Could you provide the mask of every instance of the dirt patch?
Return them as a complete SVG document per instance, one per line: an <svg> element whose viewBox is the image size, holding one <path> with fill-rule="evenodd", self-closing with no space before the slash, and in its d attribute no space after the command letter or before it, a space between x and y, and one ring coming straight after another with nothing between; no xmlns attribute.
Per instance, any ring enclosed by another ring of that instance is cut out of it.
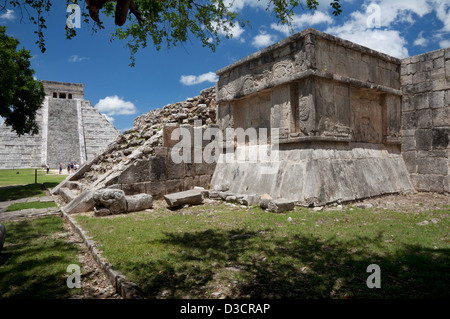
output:
<svg viewBox="0 0 450 319"><path fill-rule="evenodd" d="M406 194L400 194L386 195L374 198L372 198L349 204L356 207L377 209L390 210L401 212L410 213L425 212L431 210L450 209L450 197L448 194L428 193L410 193Z"/></svg>
<svg viewBox="0 0 450 319"><path fill-rule="evenodd" d="M81 282L82 294L75 295L71 298L78 299L123 299L116 291L92 257L87 248L84 244L81 237L75 232L71 228L67 221L64 221L64 227L68 233L67 237L67 241L79 247L80 253L78 258L82 271Z"/></svg>

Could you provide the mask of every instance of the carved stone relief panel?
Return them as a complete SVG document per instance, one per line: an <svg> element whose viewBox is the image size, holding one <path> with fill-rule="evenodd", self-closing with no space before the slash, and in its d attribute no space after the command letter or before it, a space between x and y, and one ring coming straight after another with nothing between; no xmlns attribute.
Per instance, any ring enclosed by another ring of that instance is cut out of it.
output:
<svg viewBox="0 0 450 319"><path fill-rule="evenodd" d="M316 119L318 134L320 136L324 136L340 138L345 138L349 137L350 131L349 122L350 124L350 109L349 88L344 84L334 83L330 81L317 78L314 90L315 96Z"/></svg>
<svg viewBox="0 0 450 319"><path fill-rule="evenodd" d="M356 142L377 143L382 143L382 107L379 94L362 89L351 87L351 100L352 122L351 126L352 140Z"/></svg>

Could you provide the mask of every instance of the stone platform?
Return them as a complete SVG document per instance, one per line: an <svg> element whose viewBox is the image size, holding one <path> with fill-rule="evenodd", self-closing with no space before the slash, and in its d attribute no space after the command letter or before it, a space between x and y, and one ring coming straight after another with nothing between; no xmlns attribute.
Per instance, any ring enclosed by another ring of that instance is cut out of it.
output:
<svg viewBox="0 0 450 319"><path fill-rule="evenodd" d="M349 143L349 145L305 146L298 148L292 144L287 147L281 147L279 151L279 159L268 162L259 163L253 162L218 163L211 182L212 187L227 184L231 192L241 194L269 194L273 198L282 198L296 201L300 204L306 206L313 205L318 206L333 202L342 202L371 197L383 194L403 192L412 190L405 164L399 152L382 144L354 143ZM267 168L273 168L272 172Z"/></svg>

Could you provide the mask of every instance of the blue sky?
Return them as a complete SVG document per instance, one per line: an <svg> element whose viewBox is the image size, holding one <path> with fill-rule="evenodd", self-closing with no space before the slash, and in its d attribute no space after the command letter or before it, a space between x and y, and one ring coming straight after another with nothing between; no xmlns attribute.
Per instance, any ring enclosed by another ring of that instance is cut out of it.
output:
<svg viewBox="0 0 450 319"><path fill-rule="evenodd" d="M134 118L151 110L198 95L202 89L214 86L217 70L290 35L286 28L277 24L274 15L266 11L267 0L231 0L234 10L240 13L244 19L251 21L251 25L244 28L235 27L232 40L224 37L214 53L207 48L203 48L195 38L182 47L158 51L150 46L137 53L135 67L130 67L129 51L120 40L110 41L110 35L114 28L113 18L101 17L107 28L93 35L88 25L83 22L74 39L66 41L64 29L67 17L65 1L54 1L48 20L45 34L47 52L41 53L36 43L35 27L16 9L7 7L0 15L0 25L8 26L7 33L20 40L20 45L31 51L33 68L37 79L81 83L85 84L85 98L111 119L116 128L123 131L132 127ZM450 46L450 0L383 0L371 1L341 0L343 12L339 17L332 16L328 1L319 1L320 5L317 11L297 9L293 22L295 33L309 27L335 35L396 57L402 58Z"/></svg>

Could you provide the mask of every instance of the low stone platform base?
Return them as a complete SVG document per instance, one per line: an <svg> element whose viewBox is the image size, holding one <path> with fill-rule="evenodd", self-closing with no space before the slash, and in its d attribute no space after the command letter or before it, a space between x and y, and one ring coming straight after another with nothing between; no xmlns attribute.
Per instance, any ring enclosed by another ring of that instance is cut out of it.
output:
<svg viewBox="0 0 450 319"><path fill-rule="evenodd" d="M211 183L212 188L225 184L229 185L229 191L241 194L268 194L275 199L280 198L297 201L301 205L308 206L313 205L318 206L339 201L344 202L392 193L399 193L413 191L405 164L396 145L388 146L381 144L355 143L341 143L343 144L293 145L281 144L278 153L278 160L245 162L246 161L222 161L217 164ZM258 146L247 146L249 154L256 152ZM244 151L244 147L237 147L235 154Z"/></svg>

